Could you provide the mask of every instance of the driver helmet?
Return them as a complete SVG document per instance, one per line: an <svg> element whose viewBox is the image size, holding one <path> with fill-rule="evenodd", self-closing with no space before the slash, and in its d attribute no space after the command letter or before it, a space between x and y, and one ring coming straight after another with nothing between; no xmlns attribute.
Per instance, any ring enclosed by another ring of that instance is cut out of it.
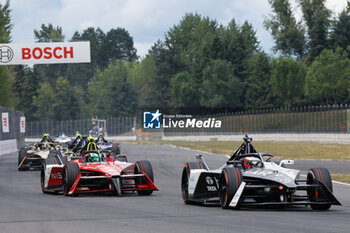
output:
<svg viewBox="0 0 350 233"><path fill-rule="evenodd" d="M91 153L90 152L89 157L90 162L100 162L101 157L100 156L98 153Z"/></svg>
<svg viewBox="0 0 350 233"><path fill-rule="evenodd" d="M94 142L95 139L93 139L95 138L91 136L91 133L88 138L88 142Z"/></svg>
<svg viewBox="0 0 350 233"><path fill-rule="evenodd" d="M76 138L79 138L77 137L81 138L82 136L79 132L78 130L76 133Z"/></svg>
<svg viewBox="0 0 350 233"><path fill-rule="evenodd" d="M260 163L260 159L259 159L255 157L246 157L245 159L244 157L243 165L245 169L252 169L250 168L257 167Z"/></svg>
<svg viewBox="0 0 350 233"><path fill-rule="evenodd" d="M88 138L88 143L86 151L87 149L87 151L92 150L98 150L98 149L93 137L90 135Z"/></svg>

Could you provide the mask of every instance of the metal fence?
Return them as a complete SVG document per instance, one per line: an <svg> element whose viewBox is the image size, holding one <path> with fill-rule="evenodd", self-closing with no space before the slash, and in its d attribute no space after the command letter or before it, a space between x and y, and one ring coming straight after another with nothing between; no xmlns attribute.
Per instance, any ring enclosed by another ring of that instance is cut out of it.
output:
<svg viewBox="0 0 350 233"><path fill-rule="evenodd" d="M71 136L75 135L77 131L84 135L88 135L91 131L93 127L93 121L90 119L83 119L79 120L53 121L32 121L26 123L26 129L25 138L34 138L41 137L44 133L48 133L53 136L57 136L63 133L67 135ZM106 118L106 128L102 130L106 135L110 136L125 135L134 135L135 133L136 117L116 117L112 118Z"/></svg>
<svg viewBox="0 0 350 233"><path fill-rule="evenodd" d="M248 133L347 133L350 131L349 126L349 122L350 118L348 117L350 105L330 105L328 106L311 106L288 109L284 108L278 109L271 109L251 111L245 111L230 113L201 116L192 117L194 118L204 120L211 118L215 118L215 120L219 120L223 123L220 128L178 128L163 128L163 136L170 136L195 135L224 135ZM181 120L180 118L172 120Z"/></svg>
<svg viewBox="0 0 350 233"><path fill-rule="evenodd" d="M24 133L20 133L20 117L25 115L24 114L24 113L0 106L0 118L1 120L2 113L8 113L8 116L9 132L3 132L2 125L1 123L0 126L0 141L14 139L18 140L17 141L17 148L21 147L24 143Z"/></svg>
<svg viewBox="0 0 350 233"><path fill-rule="evenodd" d="M144 137L143 133L149 132L153 138L160 138L164 136L208 135L227 135L247 133L350 133L350 105L331 105L327 106L316 106L300 107L288 109L284 108L278 109L270 109L251 111L247 111L199 116L192 116L198 120L205 121L210 118L221 121L221 128L193 127L184 128L177 127L165 128L164 126L159 130L148 130L142 129L142 120L140 117L136 122L136 117L116 117L106 119L106 129L103 129L108 136L131 136ZM82 120L52 121L41 122L43 121L26 122L26 137L41 137L43 133L49 133L54 136L64 133L67 135L75 135L76 131L86 135L92 130L93 125L91 119L86 119ZM185 118L172 118L173 121L184 120L188 120Z"/></svg>

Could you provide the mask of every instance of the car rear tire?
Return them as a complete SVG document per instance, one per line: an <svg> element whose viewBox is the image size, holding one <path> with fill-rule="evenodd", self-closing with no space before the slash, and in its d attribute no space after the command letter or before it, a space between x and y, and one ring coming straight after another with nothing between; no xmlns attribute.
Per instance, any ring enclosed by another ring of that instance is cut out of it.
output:
<svg viewBox="0 0 350 233"><path fill-rule="evenodd" d="M26 153L26 149L25 148L21 148L18 153L18 170L21 171L29 170L29 168L25 167L26 168L20 167L20 166L24 158Z"/></svg>
<svg viewBox="0 0 350 233"><path fill-rule="evenodd" d="M65 196L67 196L69 195L69 191L73 185L76 179L80 173L80 169L78 164L76 163L67 163L64 168L63 170L62 179L63 191Z"/></svg>
<svg viewBox="0 0 350 233"><path fill-rule="evenodd" d="M60 151L58 150L51 150L48 155L48 159L55 159L57 160L57 164L61 164L62 166L61 162L61 160L64 165L65 161L64 162L63 157Z"/></svg>
<svg viewBox="0 0 350 233"><path fill-rule="evenodd" d="M119 155L120 154L120 150L119 143L112 143L112 152L116 154L114 155Z"/></svg>
<svg viewBox="0 0 350 233"><path fill-rule="evenodd" d="M59 162L55 156L54 158L50 158L46 159L44 163L46 163L48 165L55 164L59 164Z"/></svg>
<svg viewBox="0 0 350 233"><path fill-rule="evenodd" d="M307 175L307 184L318 184L317 180L318 181L322 182L332 193L333 190L331 177L327 168L313 168L311 169L310 169ZM319 198L327 199L327 192L321 187L310 187L307 192L310 200L311 201L317 201L318 197ZM319 204L314 204L310 207L314 210L328 210L331 206L331 204L323 204L317 205Z"/></svg>
<svg viewBox="0 0 350 233"><path fill-rule="evenodd" d="M141 171L145 173L152 182L154 182L153 171L151 164L149 161L139 161L135 163L135 174L137 174L141 173ZM139 177L135 178L135 184L137 185L142 184L146 184L147 182L145 177ZM139 190L136 192L140 195L146 196L147 195L151 195L153 192L153 190Z"/></svg>
<svg viewBox="0 0 350 233"><path fill-rule="evenodd" d="M225 209L229 208L229 205L237 191L239 187L242 182L242 175L241 171L237 168L233 167L225 167L222 171L219 181L219 194L220 204L223 209ZM233 208L239 209L239 205L236 205L237 206Z"/></svg>

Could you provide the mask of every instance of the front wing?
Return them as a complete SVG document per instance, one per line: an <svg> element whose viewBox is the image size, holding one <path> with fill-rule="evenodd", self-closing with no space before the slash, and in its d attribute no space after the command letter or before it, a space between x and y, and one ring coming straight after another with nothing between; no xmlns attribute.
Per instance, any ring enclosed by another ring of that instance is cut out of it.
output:
<svg viewBox="0 0 350 233"><path fill-rule="evenodd" d="M341 205L341 204L327 187L320 181L316 184L306 184L306 180L295 180L298 184L294 187L290 188L282 185L282 190L279 189L281 185L277 183L272 183L265 180L251 180L246 177L243 180L244 186L241 193L237 192L235 197L231 200L238 202L233 205L246 206L265 206L269 205L274 206L278 205L282 206L295 205L320 205L324 204ZM201 169L191 170L188 189L189 193L189 201L207 204L219 204L219 185L220 171L208 171ZM311 201L306 192L308 189L317 187L321 186L325 190L326 194L324 198L317 198Z"/></svg>

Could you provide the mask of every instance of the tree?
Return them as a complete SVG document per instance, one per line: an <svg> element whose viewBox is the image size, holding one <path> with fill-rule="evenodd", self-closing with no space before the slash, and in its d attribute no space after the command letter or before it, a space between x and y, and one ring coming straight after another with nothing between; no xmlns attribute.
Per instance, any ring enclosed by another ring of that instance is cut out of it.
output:
<svg viewBox="0 0 350 233"><path fill-rule="evenodd" d="M56 97L53 89L50 84L46 81L40 84L40 88L38 90L38 94L37 96L33 96L32 99L33 104L36 108L36 111L33 116L43 121L54 120L55 118L55 114L54 105Z"/></svg>
<svg viewBox="0 0 350 233"><path fill-rule="evenodd" d="M223 29L221 54L223 55L221 59L231 62L234 67L235 76L239 78L241 81L245 81L248 75L249 68L248 67L249 60L254 53L258 51L258 41L256 37L256 33L252 26L248 22L244 22L242 26L237 25L234 19L232 19L227 28Z"/></svg>
<svg viewBox="0 0 350 233"><path fill-rule="evenodd" d="M246 83L245 100L245 109L250 109L254 110L259 109L264 109L273 107L271 101L271 87L269 82L272 70L272 65L269 57L265 53L261 52L253 56L250 61L250 70L248 79Z"/></svg>
<svg viewBox="0 0 350 233"><path fill-rule="evenodd" d="M291 6L288 0L268 0L271 6L274 13L264 20L264 25L267 30L270 30L272 36L275 41L274 52L281 52L282 55L290 57L294 56L298 59L302 59L304 56L306 51L305 47L306 41L305 35L305 31L300 20L298 23L294 16L292 11Z"/></svg>
<svg viewBox="0 0 350 233"><path fill-rule="evenodd" d="M213 51L213 47L216 47L217 29L218 23L214 20L212 20L207 17L202 17L198 14L187 13L182 19L179 24L172 27L166 35L166 44L171 52L175 54L175 58L178 58L177 64L179 65L175 73L186 71L191 72L194 77L201 78L203 70L210 62L210 61L217 51Z"/></svg>
<svg viewBox="0 0 350 233"><path fill-rule="evenodd" d="M64 40L64 36L62 33L62 28L59 26L54 27L50 22L48 25L42 24L39 31L34 29L34 37L37 43L38 42L63 42ZM48 64L46 65L42 64L41 65L37 65L33 66L35 67L46 76L48 81L53 88L56 84L56 80L61 76L65 76L66 70L68 66L67 64Z"/></svg>
<svg viewBox="0 0 350 233"><path fill-rule="evenodd" d="M156 74L150 86L151 90L151 104L158 106L169 106L169 103L175 104L170 95L181 97L179 95L182 84L177 85L176 88L173 80L177 77L182 82L188 81L190 76L194 79L196 83L202 84L204 71L207 67L212 65L212 60L224 60L229 62L232 66L233 76L237 77L243 82L248 77L249 71L249 60L253 54L258 51L258 41L256 37L256 33L252 26L246 21L242 26L236 24L234 20L226 27L218 25L217 21L209 19L208 17L202 17L198 14L186 14L179 23L171 28L166 35L164 42L159 41L154 45L150 51L155 60ZM177 90L170 90L171 84ZM243 95L240 95L241 99L240 102L244 102ZM192 104L196 102L194 98ZM181 76L177 76L181 72Z"/></svg>
<svg viewBox="0 0 350 233"><path fill-rule="evenodd" d="M0 67L0 106L9 107L14 107L15 103L15 97L12 91L12 77L7 67L1 66L3 67Z"/></svg>
<svg viewBox="0 0 350 233"><path fill-rule="evenodd" d="M38 97L38 88L40 88L40 83L42 83L44 79L44 75L43 75L42 71L35 66L31 68L27 66L15 66L14 71L15 77L15 81L13 85L13 89L17 97L16 109L23 111L25 115L28 120L32 120L36 119L36 117L42 114L33 114L37 112L37 106L32 103L34 96Z"/></svg>
<svg viewBox="0 0 350 233"><path fill-rule="evenodd" d="M333 103L337 105L337 98L342 95L346 92L350 85L350 61L348 58L348 53L339 47L336 51L328 50L324 50L319 57L317 57L311 66L307 74L306 83L306 90L308 96L314 99L319 99L322 103L322 99L326 99L326 104L329 105L329 99L333 97Z"/></svg>
<svg viewBox="0 0 350 233"><path fill-rule="evenodd" d="M77 119L79 118L79 111L80 113L79 103L75 97L74 92L71 87L67 79L63 77L59 77L56 82L55 89L55 97L56 95L55 101L52 102L55 108L55 114L56 120L60 120Z"/></svg>
<svg viewBox="0 0 350 233"><path fill-rule="evenodd" d="M336 19L332 25L330 35L331 48L335 50L338 47L345 49L350 45L350 13L349 15L350 9L350 2L348 2L348 4L347 8L342 11L339 15L337 21Z"/></svg>
<svg viewBox="0 0 350 233"><path fill-rule="evenodd" d="M151 55L146 56L141 62L133 61L131 64L128 77L127 76L127 81L131 86L133 89L137 94L137 102L139 107L142 106L148 106L150 102L151 95L150 93L152 80L155 78L156 74L155 61L153 56Z"/></svg>
<svg viewBox="0 0 350 233"><path fill-rule="evenodd" d="M198 92L199 86L196 79L192 77L192 76L189 72L185 71L186 72L181 72L179 73L171 79L170 85L171 95L171 99L170 106L175 108L190 107L199 106L199 97L200 97Z"/></svg>
<svg viewBox="0 0 350 233"><path fill-rule="evenodd" d="M214 60L203 72L203 82L201 88L201 97L200 102L202 106L214 108L220 107L224 107L225 109L232 108L237 108L242 106L241 100L242 90L243 86L237 77L234 76L234 71L233 65L226 61L222 60Z"/></svg>
<svg viewBox="0 0 350 233"><path fill-rule="evenodd" d="M308 39L308 43L307 43L309 51L307 59L310 63L318 56L320 55L323 50L329 48L328 34L331 21L330 19L331 15L331 11L325 7L325 0L299 0L299 1L303 15L303 18L307 27Z"/></svg>
<svg viewBox="0 0 350 233"><path fill-rule="evenodd" d="M275 62L270 82L271 82L273 92L282 98L288 106L289 110L293 102L304 94L305 80L306 72L306 68L304 64L300 62L294 60L290 58L279 57Z"/></svg>
<svg viewBox="0 0 350 233"><path fill-rule="evenodd" d="M63 42L64 40L64 36L62 33L62 28L58 26L54 27L50 22L47 26L44 24L42 24L40 30L35 30L34 28L34 37L36 40L36 42Z"/></svg>
<svg viewBox="0 0 350 233"><path fill-rule="evenodd" d="M150 88L148 102L149 100L148 106L161 107L165 107L169 106L170 98L170 81L171 77L177 73L179 62L178 57L172 48L171 50L165 42L157 41L152 47L150 51L150 55L154 58L155 66L155 72L156 74L149 84Z"/></svg>
<svg viewBox="0 0 350 233"><path fill-rule="evenodd" d="M92 115L100 117L127 116L134 114L136 107L136 94L128 83L127 81L128 71L128 64L125 63L125 61L117 60L112 64L111 64L103 71L98 71L92 82L89 83L89 87L90 107Z"/></svg>
<svg viewBox="0 0 350 233"><path fill-rule="evenodd" d="M15 103L15 96L12 91L12 86L13 78L7 67L1 65L0 70L0 105L3 106L10 107L14 107ZM11 19L10 14L11 13L10 4L9 0L7 0L5 4L3 6L0 2L0 43L9 43L11 39L11 30L13 26L11 23Z"/></svg>
<svg viewBox="0 0 350 233"><path fill-rule="evenodd" d="M99 28L96 29L92 27L86 29L81 33L76 31L70 41L90 41L91 61L90 63L80 63L68 64L67 69L64 76L68 79L69 83L74 86L80 86L83 92L82 93L85 98L86 96L86 91L88 87L88 83L93 77L96 71L103 66L103 60L104 55L101 51L101 46L103 38L107 35Z"/></svg>
<svg viewBox="0 0 350 233"><path fill-rule="evenodd" d="M127 31L123 28L119 28L115 29L108 31L105 37L103 37L101 44L101 48L98 52L98 56L101 61L101 68L106 68L110 64L111 64L116 60L122 60L131 62L132 60L137 59L136 50L134 47L133 39Z"/></svg>
<svg viewBox="0 0 350 233"><path fill-rule="evenodd" d="M11 30L13 26L11 23L11 19L10 14L12 10L10 8L10 2L11 1L7 0L5 4L3 6L0 2L0 43L9 43L11 40Z"/></svg>
<svg viewBox="0 0 350 233"><path fill-rule="evenodd" d="M98 67L102 69L102 60L103 62L105 56L101 49L103 39L106 37L106 34L99 28L96 29L92 27L90 27L86 29L80 34L77 30L74 34L71 39L71 41L90 41L91 57L91 63L89 64L78 64L81 65L88 65L94 68L93 73Z"/></svg>

